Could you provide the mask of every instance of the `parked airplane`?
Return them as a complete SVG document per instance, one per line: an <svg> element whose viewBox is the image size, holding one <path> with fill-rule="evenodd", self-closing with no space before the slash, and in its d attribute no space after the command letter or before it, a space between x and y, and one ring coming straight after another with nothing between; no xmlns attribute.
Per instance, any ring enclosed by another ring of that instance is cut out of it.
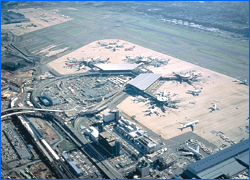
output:
<svg viewBox="0 0 250 180"><path fill-rule="evenodd" d="M93 61L95 61L99 60L100 56L95 57L97 58L93 58Z"/></svg>
<svg viewBox="0 0 250 180"><path fill-rule="evenodd" d="M134 57L126 56L127 59L131 61L136 61L138 60Z"/></svg>
<svg viewBox="0 0 250 180"><path fill-rule="evenodd" d="M189 144L185 142L184 148L185 147L192 152L182 152L186 155L194 155L199 157L203 155L199 153L199 145L196 150L195 150L187 145Z"/></svg>
<svg viewBox="0 0 250 180"><path fill-rule="evenodd" d="M82 65L81 67L80 65L78 71L86 67L84 66L86 65Z"/></svg>
<svg viewBox="0 0 250 180"><path fill-rule="evenodd" d="M158 56L158 55L154 57L150 57L151 60L156 60Z"/></svg>
<svg viewBox="0 0 250 180"><path fill-rule="evenodd" d="M148 109L144 112L149 112L148 116L149 115L150 115L154 113L157 115L161 114L159 113L161 112L157 110L157 107L152 108L154 109Z"/></svg>
<svg viewBox="0 0 250 180"><path fill-rule="evenodd" d="M173 73L174 75L181 78L182 79L187 79L191 78L191 75L189 73L181 74L182 73L176 74L174 71Z"/></svg>
<svg viewBox="0 0 250 180"><path fill-rule="evenodd" d="M157 62L165 64L165 63L168 64L168 63L170 60L171 59L166 60L162 59L158 60L157 61Z"/></svg>
<svg viewBox="0 0 250 180"><path fill-rule="evenodd" d="M79 63L77 62L75 63L64 63L69 66L76 65Z"/></svg>
<svg viewBox="0 0 250 180"><path fill-rule="evenodd" d="M103 63L108 62L110 58L105 59L101 60L101 59L96 62Z"/></svg>
<svg viewBox="0 0 250 180"><path fill-rule="evenodd" d="M164 97L161 93L160 95L156 97L157 100L161 102L164 102L168 101L168 97Z"/></svg>
<svg viewBox="0 0 250 180"><path fill-rule="evenodd" d="M89 58L82 60L86 63L88 63L92 62L92 59L91 58Z"/></svg>
<svg viewBox="0 0 250 180"><path fill-rule="evenodd" d="M99 42L97 43L101 46L108 46L108 44L106 43Z"/></svg>
<svg viewBox="0 0 250 180"><path fill-rule="evenodd" d="M208 108L209 109L211 109L211 112L215 110L219 110L221 109L217 107L215 103L213 106Z"/></svg>
<svg viewBox="0 0 250 180"><path fill-rule="evenodd" d="M139 59L144 59L144 58L141 54L139 56L135 56Z"/></svg>
<svg viewBox="0 0 250 180"><path fill-rule="evenodd" d="M110 42L109 45L116 45L118 43L114 41L115 42Z"/></svg>
<svg viewBox="0 0 250 180"><path fill-rule="evenodd" d="M196 127L196 124L200 123L199 122L199 120L196 120L192 122L185 122L180 124L184 127L180 128L182 130L187 127L191 127L191 128L193 132Z"/></svg>
<svg viewBox="0 0 250 180"><path fill-rule="evenodd" d="M140 101L145 102L149 99L148 98L140 97L136 96L136 100Z"/></svg>
<svg viewBox="0 0 250 180"><path fill-rule="evenodd" d="M200 77L202 72L200 71L196 72L192 72L192 76L195 77Z"/></svg>
<svg viewBox="0 0 250 180"><path fill-rule="evenodd" d="M71 62L72 63L78 62L78 60L74 59L76 58L70 59L67 57L67 60Z"/></svg>
<svg viewBox="0 0 250 180"><path fill-rule="evenodd" d="M186 93L192 94L194 96L198 96L201 92L201 90L188 90L188 92Z"/></svg>
<svg viewBox="0 0 250 180"><path fill-rule="evenodd" d="M242 80L238 78L236 79L239 80L241 84L249 85L249 80L248 82L245 78L245 80Z"/></svg>
<svg viewBox="0 0 250 180"><path fill-rule="evenodd" d="M111 50L114 52L117 50L120 50L115 47Z"/></svg>
<svg viewBox="0 0 250 180"><path fill-rule="evenodd" d="M134 45L133 47L127 48L125 48L125 51L132 51L135 47Z"/></svg>
<svg viewBox="0 0 250 180"><path fill-rule="evenodd" d="M116 48L123 48L124 47L124 43L119 45L118 43L116 46Z"/></svg>
<svg viewBox="0 0 250 180"><path fill-rule="evenodd" d="M108 46L104 48L108 49L112 49L114 47L110 46Z"/></svg>

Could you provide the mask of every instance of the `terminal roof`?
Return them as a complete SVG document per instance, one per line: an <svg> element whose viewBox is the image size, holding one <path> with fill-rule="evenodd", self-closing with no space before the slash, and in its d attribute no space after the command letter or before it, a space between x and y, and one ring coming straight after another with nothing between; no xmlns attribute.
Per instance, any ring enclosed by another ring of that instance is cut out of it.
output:
<svg viewBox="0 0 250 180"><path fill-rule="evenodd" d="M140 65L141 64L96 64L98 65L94 65L98 68L104 71L131 71Z"/></svg>
<svg viewBox="0 0 250 180"><path fill-rule="evenodd" d="M145 90L152 84L160 77L161 77L162 74L146 73L145 74L141 74L139 75L135 78L129 82L129 84L143 91Z"/></svg>

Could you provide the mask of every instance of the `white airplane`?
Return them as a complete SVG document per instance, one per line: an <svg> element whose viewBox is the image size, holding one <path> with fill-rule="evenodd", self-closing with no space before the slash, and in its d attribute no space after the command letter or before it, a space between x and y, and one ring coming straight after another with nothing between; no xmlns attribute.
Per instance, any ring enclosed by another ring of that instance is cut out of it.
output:
<svg viewBox="0 0 250 180"><path fill-rule="evenodd" d="M245 80L242 80L238 78L236 79L239 80L241 84L249 85L249 80L248 82L245 78Z"/></svg>
<svg viewBox="0 0 250 180"><path fill-rule="evenodd" d="M87 59L82 60L87 63L92 62L92 59L91 58L87 58Z"/></svg>
<svg viewBox="0 0 250 180"><path fill-rule="evenodd" d="M160 113L157 109L157 107L152 108L154 109L149 109L145 110L145 112L149 112L148 116L149 115L150 115L154 113L157 115L161 114Z"/></svg>
<svg viewBox="0 0 250 180"><path fill-rule="evenodd" d="M143 59L145 58L141 55L137 56L138 59Z"/></svg>
<svg viewBox="0 0 250 180"><path fill-rule="evenodd" d="M110 42L109 45L116 45L118 43L114 41L115 42Z"/></svg>
<svg viewBox="0 0 250 180"><path fill-rule="evenodd" d="M165 89L162 94L163 97L168 97L170 93L166 93L167 89Z"/></svg>
<svg viewBox="0 0 250 180"><path fill-rule="evenodd" d="M158 56L158 55L154 57L150 57L151 60L156 60Z"/></svg>
<svg viewBox="0 0 250 180"><path fill-rule="evenodd" d="M95 57L97 58L93 58L93 61L95 61L99 60L100 56Z"/></svg>
<svg viewBox="0 0 250 180"><path fill-rule="evenodd" d="M180 124L183 126L181 129L182 130L187 127L191 127L191 128L193 132L196 127L196 124L200 123L199 122L199 120L196 120L192 122L185 122Z"/></svg>
<svg viewBox="0 0 250 180"><path fill-rule="evenodd" d="M134 57L126 56L127 59L131 61L136 61L138 60Z"/></svg>
<svg viewBox="0 0 250 180"><path fill-rule="evenodd" d="M161 93L160 95L156 97L158 101L163 102L164 102L168 101L168 97L164 97Z"/></svg>
<svg viewBox="0 0 250 180"><path fill-rule="evenodd" d="M101 60L101 59L96 62L103 63L108 62L110 58L105 59Z"/></svg>
<svg viewBox="0 0 250 180"><path fill-rule="evenodd" d="M192 72L192 76L194 77L198 77L202 75L200 74L203 72L199 71L197 72Z"/></svg>
<svg viewBox="0 0 250 180"><path fill-rule="evenodd" d="M67 57L67 60L71 62L72 63L78 62L78 60L74 59L76 58L70 59Z"/></svg>
<svg viewBox="0 0 250 180"><path fill-rule="evenodd" d="M124 47L124 43L119 45L118 43L116 46L116 48L123 48Z"/></svg>
<svg viewBox="0 0 250 180"><path fill-rule="evenodd" d="M81 67L80 65L78 71L84 68L85 70L85 65L82 65Z"/></svg>
<svg viewBox="0 0 250 180"><path fill-rule="evenodd" d="M191 78L191 75L189 73L181 74L182 73L176 74L174 71L173 73L174 75L182 79L187 79Z"/></svg>
<svg viewBox="0 0 250 180"><path fill-rule="evenodd" d="M188 90L188 92L186 93L192 94L194 96L198 96L201 92L201 90Z"/></svg>
<svg viewBox="0 0 250 180"><path fill-rule="evenodd" d="M163 59L159 59L161 60L157 60L157 62L162 63L167 63L167 65L170 60L170 59L167 60Z"/></svg>
<svg viewBox="0 0 250 180"><path fill-rule="evenodd" d="M120 50L115 47L111 50L114 52L117 50Z"/></svg>
<svg viewBox="0 0 250 180"><path fill-rule="evenodd" d="M148 98L140 97L136 96L136 100L140 101L145 102L149 99Z"/></svg>
<svg viewBox="0 0 250 180"><path fill-rule="evenodd" d="M215 110L219 110L221 109L217 107L215 103L213 106L208 108L209 109L211 109L211 112Z"/></svg>
<svg viewBox="0 0 250 180"><path fill-rule="evenodd" d="M183 152L183 154L188 155L194 155L199 157L203 155L199 153L199 145L196 150L195 150L187 145L189 144L185 142L184 148L185 147L192 152Z"/></svg>
<svg viewBox="0 0 250 180"><path fill-rule="evenodd" d="M97 43L101 46L108 46L108 44L106 43L99 42Z"/></svg>

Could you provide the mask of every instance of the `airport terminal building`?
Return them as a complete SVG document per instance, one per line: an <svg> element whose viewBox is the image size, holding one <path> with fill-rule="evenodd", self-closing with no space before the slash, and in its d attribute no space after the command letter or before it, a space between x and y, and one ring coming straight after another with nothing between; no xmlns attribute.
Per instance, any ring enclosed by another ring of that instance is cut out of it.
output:
<svg viewBox="0 0 250 180"><path fill-rule="evenodd" d="M128 83L128 87L136 90L141 92L142 91L144 92L145 91L153 84L162 76L162 74L148 73L143 73L145 74L141 74L136 77Z"/></svg>
<svg viewBox="0 0 250 180"><path fill-rule="evenodd" d="M203 179L208 179L227 178L227 179L245 170L245 169L249 169L249 139L248 139L236 144L231 146L223 150L209 156L194 163L188 165L187 170L185 173L190 179L194 178Z"/></svg>

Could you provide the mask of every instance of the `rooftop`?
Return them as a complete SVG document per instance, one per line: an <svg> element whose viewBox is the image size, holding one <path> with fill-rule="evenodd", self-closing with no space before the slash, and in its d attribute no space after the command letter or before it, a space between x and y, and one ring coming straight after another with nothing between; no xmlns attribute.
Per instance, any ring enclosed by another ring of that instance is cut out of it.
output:
<svg viewBox="0 0 250 180"><path fill-rule="evenodd" d="M131 71L140 65L141 64L96 64L98 65L94 65L98 68L104 71Z"/></svg>
<svg viewBox="0 0 250 180"><path fill-rule="evenodd" d="M129 84L143 91L145 90L152 84L161 77L162 74L146 73L145 74L141 74L139 75L135 78L129 82Z"/></svg>

